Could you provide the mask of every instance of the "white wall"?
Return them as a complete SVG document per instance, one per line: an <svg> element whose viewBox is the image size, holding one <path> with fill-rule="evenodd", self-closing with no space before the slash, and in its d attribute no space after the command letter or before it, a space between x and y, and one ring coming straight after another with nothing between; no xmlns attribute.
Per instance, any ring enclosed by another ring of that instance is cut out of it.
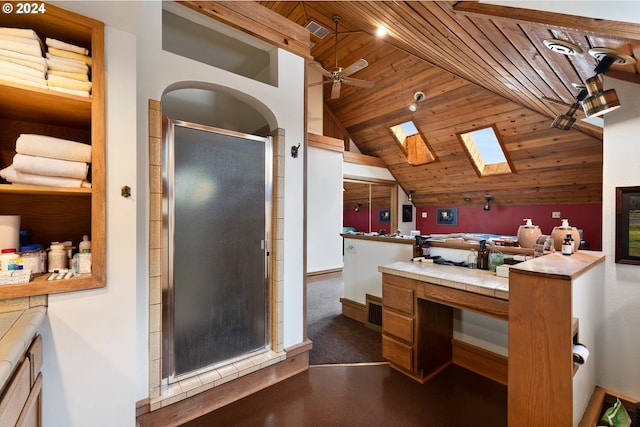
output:
<svg viewBox="0 0 640 427"><path fill-rule="evenodd" d="M603 149L604 159L603 178L603 250L606 255L605 279L601 289L600 302L600 312L602 313L597 330L597 383L601 386L620 392L640 400L640 367L638 363L640 352L640 343L637 332L640 328L640 266L615 264L615 187L640 186L640 144L637 139L640 132L640 85L613 79L605 79L605 88L615 88L622 107L604 116L605 126Z"/></svg>
<svg viewBox="0 0 640 427"><path fill-rule="evenodd" d="M307 158L307 273L318 272L342 268L343 264L342 255L342 239L340 235L342 231L342 214L343 206L342 187L342 171L343 157L341 152L314 147L307 147Z"/></svg>
<svg viewBox="0 0 640 427"><path fill-rule="evenodd" d="M49 296L47 317L41 331L44 347L43 386L43 423L45 427L74 426L132 426L135 418L136 388L136 275L137 263L134 243L138 231L136 227L136 200L145 197L146 189L136 187L136 128L135 95L136 51L135 36L107 26L105 33L106 146L106 233L107 288ZM127 199L120 196L120 189L124 184L132 187L132 197Z"/></svg>

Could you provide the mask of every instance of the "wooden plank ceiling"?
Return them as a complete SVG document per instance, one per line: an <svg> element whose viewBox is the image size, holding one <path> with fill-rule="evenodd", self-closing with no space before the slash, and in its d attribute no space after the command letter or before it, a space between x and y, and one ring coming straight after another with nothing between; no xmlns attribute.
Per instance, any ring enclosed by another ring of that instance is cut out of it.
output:
<svg viewBox="0 0 640 427"><path fill-rule="evenodd" d="M550 127L555 116L566 112L579 91L571 83L582 84L593 75L597 60L587 52L594 47L612 48L634 58L640 56L640 25L494 6L472 2L431 1L385 2L381 1L335 2L284 1L259 3L302 26L314 21L332 31L322 39L311 34L311 54L326 70L334 66L346 67L362 57L370 64L351 77L376 83L371 89L342 84L340 96L330 100L331 84L325 84L325 135L350 139L361 153L381 158L405 192L412 191L415 206L455 206L484 203L485 194L492 194L494 204L537 204L596 203L602 200L602 129L582 121L583 111L578 108L576 125L568 132ZM493 125L497 129L515 169L514 174L479 178L455 134ZM408 165L406 155L393 138L388 128L409 120L413 121L435 154L436 160L425 165ZM640 84L638 65L613 64L606 75ZM543 39L561 39L579 47L583 53L566 55L545 48ZM417 90L427 95L414 113L407 109ZM385 38L375 37L375 29L382 24L390 31ZM337 49L332 16L339 15Z"/></svg>

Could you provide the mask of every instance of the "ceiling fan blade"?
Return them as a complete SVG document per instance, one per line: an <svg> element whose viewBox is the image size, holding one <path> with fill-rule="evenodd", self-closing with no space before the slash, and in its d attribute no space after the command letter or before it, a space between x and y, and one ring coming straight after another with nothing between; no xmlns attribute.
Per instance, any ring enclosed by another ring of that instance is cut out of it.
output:
<svg viewBox="0 0 640 427"><path fill-rule="evenodd" d="M375 84L374 82L351 78L346 78L342 81L346 84L347 84L359 87L368 88L372 88Z"/></svg>
<svg viewBox="0 0 640 427"><path fill-rule="evenodd" d="M368 62L364 59L360 59L355 62L343 70L344 75L348 76L367 67L368 66Z"/></svg>
<svg viewBox="0 0 640 427"><path fill-rule="evenodd" d="M339 81L336 82L335 81L332 87L331 95L330 99L337 99L340 95L341 86L341 82Z"/></svg>
<svg viewBox="0 0 640 427"><path fill-rule="evenodd" d="M314 61L310 61L309 64L310 67L316 70L321 73L325 76L327 77L331 77L333 75L332 74L321 66L320 63Z"/></svg>
<svg viewBox="0 0 640 427"><path fill-rule="evenodd" d="M323 85L328 83L332 83L332 80L322 80L324 81L316 82L308 84L308 87L318 86L319 85Z"/></svg>

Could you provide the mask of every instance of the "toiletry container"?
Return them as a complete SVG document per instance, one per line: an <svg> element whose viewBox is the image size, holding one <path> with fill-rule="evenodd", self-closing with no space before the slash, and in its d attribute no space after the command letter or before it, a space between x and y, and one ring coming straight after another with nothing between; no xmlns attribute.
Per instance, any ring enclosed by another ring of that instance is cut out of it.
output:
<svg viewBox="0 0 640 427"><path fill-rule="evenodd" d="M11 271L18 270L22 268L21 264L21 260L19 254L15 248L5 248L1 250L0 259L0 271Z"/></svg>
<svg viewBox="0 0 640 427"><path fill-rule="evenodd" d="M68 265L68 252L64 244L60 243L52 243L49 250L48 259L48 272L54 272L55 270L59 270L66 269Z"/></svg>
<svg viewBox="0 0 640 427"><path fill-rule="evenodd" d="M14 215L0 215L0 249L5 248L18 248L19 246L21 217Z"/></svg>
<svg viewBox="0 0 640 427"><path fill-rule="evenodd" d="M525 223L518 228L517 236L519 245L523 248L534 248L537 238L542 234L539 226L532 224L532 219L524 219Z"/></svg>
<svg viewBox="0 0 640 427"><path fill-rule="evenodd" d="M580 234L577 228L573 227L569 225L568 219L562 219L562 225L554 227L551 236L553 238L555 250L560 251L562 250L562 246L567 234L571 234L573 241L573 252L577 252L579 247L580 241Z"/></svg>
<svg viewBox="0 0 640 427"><path fill-rule="evenodd" d="M31 269L31 276L37 276L45 272L45 259L46 257L42 245L38 244L32 244L32 245L21 246L21 257L23 261L24 269Z"/></svg>

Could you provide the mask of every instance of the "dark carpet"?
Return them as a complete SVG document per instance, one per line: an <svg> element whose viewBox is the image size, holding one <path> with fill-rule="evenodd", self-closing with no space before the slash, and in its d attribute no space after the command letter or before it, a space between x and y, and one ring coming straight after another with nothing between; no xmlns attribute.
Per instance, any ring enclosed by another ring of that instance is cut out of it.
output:
<svg viewBox="0 0 640 427"><path fill-rule="evenodd" d="M344 293L344 287L342 277L331 277L309 278L307 282L307 336L313 343L313 347L309 355L311 365L382 362L381 333L366 327L361 323L342 315L340 299Z"/></svg>

